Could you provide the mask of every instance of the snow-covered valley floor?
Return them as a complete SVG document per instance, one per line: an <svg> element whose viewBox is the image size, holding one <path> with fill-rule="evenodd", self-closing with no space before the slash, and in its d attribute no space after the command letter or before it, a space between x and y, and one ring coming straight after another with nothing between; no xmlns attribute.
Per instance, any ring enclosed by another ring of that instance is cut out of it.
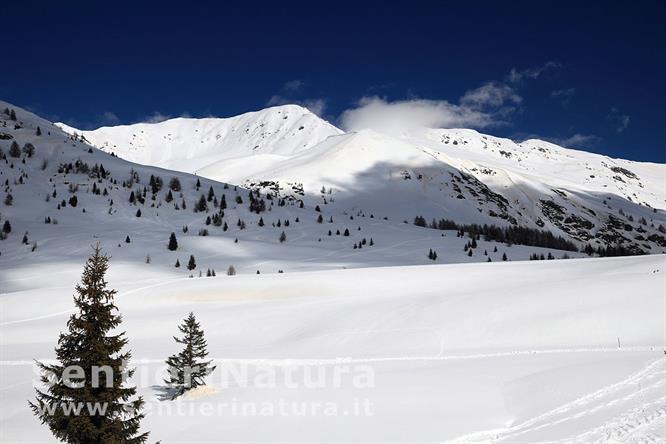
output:
<svg viewBox="0 0 666 444"><path fill-rule="evenodd" d="M109 286L119 289L117 300L137 371L133 379L147 403L142 429L151 431L150 442L442 442L663 442L666 437L666 259L663 255L643 257L366 268L255 275L247 274L197 279L181 278L155 267L151 273L138 273L120 258L111 260ZM28 408L36 378L33 359L53 359L53 347L71 312L73 286L82 263L42 264L27 282L13 281L0 297L0 394L0 441L5 442L54 442L47 428L40 425ZM164 359L176 351L176 325L192 310L206 332L210 355L219 361L206 389L198 389L175 401L163 400Z"/></svg>

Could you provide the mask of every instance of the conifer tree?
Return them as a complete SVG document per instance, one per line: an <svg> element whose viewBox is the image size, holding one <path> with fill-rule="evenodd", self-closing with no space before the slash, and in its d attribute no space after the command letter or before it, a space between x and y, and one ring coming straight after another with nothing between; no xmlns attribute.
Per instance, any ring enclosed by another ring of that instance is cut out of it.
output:
<svg viewBox="0 0 666 444"><path fill-rule="evenodd" d="M286 241L287 239L286 233L283 230L279 238L279 242L282 243Z"/></svg>
<svg viewBox="0 0 666 444"><path fill-rule="evenodd" d="M193 313L190 313L188 317L178 327L182 335L181 339L174 336L174 341L185 346L180 353L170 356L166 361L169 369L169 377L164 381L175 391L174 398L188 390L205 384L204 378L215 370L215 366L210 366L212 361L206 361L204 360L208 353L206 349L207 345L203 332Z"/></svg>
<svg viewBox="0 0 666 444"><path fill-rule="evenodd" d="M195 259L193 255L190 255L189 261L188 262L187 269L191 271L195 269L196 267L196 263Z"/></svg>
<svg viewBox="0 0 666 444"><path fill-rule="evenodd" d="M179 180L177 177L173 177L170 181L169 186L170 189L177 192L181 190L181 185Z"/></svg>
<svg viewBox="0 0 666 444"><path fill-rule="evenodd" d="M170 236L168 244L168 249L171 251L175 251L176 249L177 251L178 245L175 233L172 232Z"/></svg>
<svg viewBox="0 0 666 444"><path fill-rule="evenodd" d="M205 196L202 194L198 202L195 206L195 210L201 212L207 211L208 209L207 202Z"/></svg>
<svg viewBox="0 0 666 444"><path fill-rule="evenodd" d="M128 341L124 333L111 332L121 324L121 318L114 303L115 290L106 288L105 274L108 269L108 258L97 244L84 267L81 283L77 285L74 301L79 313L72 314L67 324L68 332L60 334L56 348L57 363L53 364L37 363L42 371L41 382L49 387L45 391L37 390L36 401L29 403L35 415L48 426L56 438L67 443L145 443L149 433L139 433L140 421L144 416L140 411L144 400L140 397L131 400L136 394L136 388L126 386L123 380L125 375L132 376L134 370L125 370L123 366L131 357L131 353L123 350ZM83 372L68 371L65 378L63 372L72 367ZM72 414L70 409L82 406L77 414Z"/></svg>
<svg viewBox="0 0 666 444"><path fill-rule="evenodd" d="M10 146L9 153L10 156L15 158L19 158L21 154L21 150L17 142L13 141Z"/></svg>

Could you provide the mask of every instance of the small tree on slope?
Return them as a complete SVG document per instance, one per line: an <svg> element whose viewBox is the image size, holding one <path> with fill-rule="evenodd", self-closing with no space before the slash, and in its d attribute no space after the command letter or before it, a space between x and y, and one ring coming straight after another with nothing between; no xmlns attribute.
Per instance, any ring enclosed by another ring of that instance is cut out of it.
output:
<svg viewBox="0 0 666 444"><path fill-rule="evenodd" d="M178 245L175 233L172 232L169 239L168 246L168 250L173 251L177 250L178 246Z"/></svg>
<svg viewBox="0 0 666 444"><path fill-rule="evenodd" d="M165 361L168 366L169 376L165 381L169 386L175 390L174 398L188 390L205 384L204 378L215 370L215 366L210 366L212 361L206 361L204 360L208 353L206 349L207 345L203 331L192 312L189 315L178 328L182 334L182 338L174 337L175 342L185 345L183 349L180 353L173 355Z"/></svg>
<svg viewBox="0 0 666 444"><path fill-rule="evenodd" d="M131 377L135 370L125 370L123 366L130 358L130 352L123 350L128 341L123 332L110 334L122 322L113 301L116 290L106 288L105 274L108 268L108 257L103 254L98 243L85 265L81 283L77 285L74 301L79 313L71 315L67 325L69 331L60 334L56 350L57 364L38 364L42 371L41 382L49 387L44 391L37 390L36 403L30 402L30 407L43 424L47 424L55 437L67 443L145 443L149 433L139 434L140 421L144 416L140 411L144 400L140 397L130 400L136 393L136 388L124 386L123 379L125 375ZM76 377L64 378L62 372L70 366L79 366L83 371L83 376L76 372ZM72 414L72 409L81 407L79 414ZM95 370L104 369L108 366L109 372Z"/></svg>

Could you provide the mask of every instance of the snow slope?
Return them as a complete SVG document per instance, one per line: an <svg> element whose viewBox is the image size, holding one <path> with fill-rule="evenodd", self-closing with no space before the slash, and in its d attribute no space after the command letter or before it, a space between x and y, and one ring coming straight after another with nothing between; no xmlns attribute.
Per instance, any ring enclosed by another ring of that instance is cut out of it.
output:
<svg viewBox="0 0 666 444"><path fill-rule="evenodd" d="M102 128L92 131L81 131L61 123L55 124L66 132L79 134L96 147L136 163L157 166L173 170L194 173L208 165L219 161L249 156L261 158L266 156L281 158L287 157L310 148L328 137L342 132L301 106L295 105L283 105L228 118L177 118L157 123L146 123Z"/></svg>
<svg viewBox="0 0 666 444"><path fill-rule="evenodd" d="M372 196L359 194L359 200L340 206L323 204L319 196L315 199L293 193L293 200L270 189L261 189L267 210L259 215L249 210L248 190L184 173L136 164L96 149L66 134L46 120L10 104L0 102L0 133L10 138L0 140L0 149L7 158L0 161L0 226L9 220L13 230L5 240L0 240L0 291L26 290L35 285L34 276L47 281L65 276L56 263L79 264L86 258L90 244L100 242L115 258L132 263L137 273L169 272L173 277L206 274L209 268L223 274L232 264L239 273L267 273L393 265L411 265L460 262L499 261L505 253L509 260L527 260L532 253L561 258L565 252L536 247L511 246L481 239L471 257L464 249L470 238L458 238L454 231L430 230L403 223L397 214L413 219L411 205L401 212L396 211L394 200L378 207L376 213L371 213ZM12 141L23 147L27 142L35 145L35 155L15 158L8 155ZM202 195L207 196L212 187L215 196L204 212L193 212L194 207ZM224 195L227 203L220 225L206 224L208 218L221 214L216 204ZM183 190L172 192L173 201L167 202L171 178L179 178ZM166 247L171 232L177 233L179 249L169 252ZM152 194L150 176L162 178L162 189ZM16 110L17 123L1 112L6 106ZM190 255L196 256L197 268L191 271L185 268ZM106 177L99 177L92 172L95 165L105 167ZM436 263L427 258L430 248L439 253ZM129 202L130 195L142 196L145 188L145 201ZM9 194L14 198L11 206L3 203ZM284 231L288 240L281 244L278 239ZM78 200L75 208L69 202L75 195ZM579 253L567 252L570 257L583 256ZM66 278L76 279L78 272ZM39 126L42 136L35 135ZM206 229L208 236L199 236ZM25 234L28 243L21 243ZM306 203L300 208L301 197ZM174 268L177 260L182 267Z"/></svg>
<svg viewBox="0 0 666 444"><path fill-rule="evenodd" d="M254 187L265 180L288 195L295 185L312 204L333 203L319 192L323 187L333 195L335 211L352 213L362 207L366 212L383 213L400 220L411 220L420 213L428 220L445 217L460 223L515 225L547 230L570 239L582 246L589 243L594 247L621 246L633 252L663 253L666 249L666 165L628 161L565 148L540 140L530 140L520 143L463 129L429 129L391 136L367 130L346 134L299 107L288 105L218 121L244 121L242 128L255 130L250 138L240 131L228 133L217 131L215 140L205 131L198 131L212 119L177 119L157 124L143 124L101 129L81 133L95 145L135 161L197 173L204 177ZM290 125L290 138L267 122L287 122L280 117L300 112L310 120L304 128L312 133L305 143L296 137L301 135ZM71 134L79 131L62 126ZM282 148L284 144L293 144L291 149ZM266 137L258 142L257 133Z"/></svg>
<svg viewBox="0 0 666 444"><path fill-rule="evenodd" d="M109 284L119 290L118 301L133 352L134 380L147 402L148 415L142 427L152 432L151 441L200 443L209 442L501 442L512 443L557 442L663 442L666 437L666 321L666 262L663 256L411 267L391 267L192 279L173 278L166 274L140 275L124 259L112 258ZM62 282L60 286L36 283L33 290L5 293L0 300L1 385L0 436L3 442L53 442L46 428L39 426L25 402L33 396L32 358L51 359L55 340L73 306L71 298L73 282ZM176 401L162 400L163 359L176 350L172 337L178 321L193 310L205 329L211 355L219 361L207 387ZM80 272L81 264L65 264L62 268ZM275 375L269 384L258 374ZM320 407L328 404L328 416Z"/></svg>

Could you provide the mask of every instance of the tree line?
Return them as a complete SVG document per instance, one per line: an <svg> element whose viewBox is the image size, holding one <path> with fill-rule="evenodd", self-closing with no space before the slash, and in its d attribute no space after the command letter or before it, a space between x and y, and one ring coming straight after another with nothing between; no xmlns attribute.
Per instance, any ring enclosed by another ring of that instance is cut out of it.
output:
<svg viewBox="0 0 666 444"><path fill-rule="evenodd" d="M578 251L577 245L573 242L560 236L556 236L550 231L518 226L512 226L502 227L494 225L482 224L460 224L448 219L432 220L429 225L423 216L416 216L414 220L414 225L433 229L444 230L457 230L461 235L467 234L474 239L483 236L486 241L494 241L508 244L509 245L514 244L541 247L575 252Z"/></svg>

